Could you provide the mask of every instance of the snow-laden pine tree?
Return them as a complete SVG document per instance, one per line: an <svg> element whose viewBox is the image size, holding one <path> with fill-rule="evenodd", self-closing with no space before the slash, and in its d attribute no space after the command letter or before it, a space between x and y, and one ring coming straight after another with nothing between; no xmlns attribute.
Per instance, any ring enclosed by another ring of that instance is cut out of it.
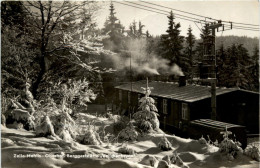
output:
<svg viewBox="0 0 260 168"><path fill-rule="evenodd" d="M219 151L227 156L228 160L232 161L233 159L234 161L234 157L238 155L243 153L243 149L239 146L241 146L241 143L237 141L234 141L228 137L228 136L232 134L232 132L227 130L227 126L225 130L225 131L219 133L222 134L223 134L223 139L219 145Z"/></svg>
<svg viewBox="0 0 260 168"><path fill-rule="evenodd" d="M143 97L139 100L140 105L137 112L133 114L133 117L136 122L137 127L139 128L141 132L148 133L159 130L159 121L157 117L158 115L157 113L158 111L155 105L154 104L155 102L153 98L149 97L149 96L151 93L151 88L148 87L148 83L146 88L141 87L144 90L145 96Z"/></svg>

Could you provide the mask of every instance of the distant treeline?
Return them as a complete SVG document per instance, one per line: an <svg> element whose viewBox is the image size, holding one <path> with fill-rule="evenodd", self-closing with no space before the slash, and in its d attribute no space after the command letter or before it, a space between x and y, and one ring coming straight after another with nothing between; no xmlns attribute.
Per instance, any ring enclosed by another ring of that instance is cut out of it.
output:
<svg viewBox="0 0 260 168"><path fill-rule="evenodd" d="M254 38L243 36L218 36L216 39L216 47L219 48L223 43L225 49L233 44L243 44L243 45L248 51L249 55L253 55L253 54L255 47L259 47L259 38Z"/></svg>

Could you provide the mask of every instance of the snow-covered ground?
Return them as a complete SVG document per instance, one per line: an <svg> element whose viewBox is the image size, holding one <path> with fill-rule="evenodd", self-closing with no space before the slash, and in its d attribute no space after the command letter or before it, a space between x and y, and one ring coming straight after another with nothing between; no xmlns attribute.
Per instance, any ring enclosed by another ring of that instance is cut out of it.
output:
<svg viewBox="0 0 260 168"><path fill-rule="evenodd" d="M218 147L206 144L201 144L198 140L186 139L172 135L156 134L147 135L138 137L138 141L125 143L104 143L101 145L83 145L76 142L66 142L49 138L35 136L35 132L31 131L11 129L1 126L2 140L2 167L7 168L14 168L18 167L29 168L56 168L60 167L65 168L79 168L83 167L92 168L97 168L101 167L108 168L132 168L151 167L140 163L140 162L146 155L153 156L158 160L162 159L164 156L173 154L173 152L178 154L181 159L184 163L182 167L187 166L194 168L213 168L226 167L249 168L259 168L259 163L244 155L240 155L232 161L228 161L227 158L218 151ZM92 121L96 121L97 127L105 125L109 125L113 122L109 119L86 114L82 114L77 122L77 123L82 124ZM166 136L172 145L172 150L168 151L162 151L157 145L163 136ZM124 145L135 150L137 154L133 155L124 155L119 153L118 150ZM169 167L178 167L178 165L173 164Z"/></svg>

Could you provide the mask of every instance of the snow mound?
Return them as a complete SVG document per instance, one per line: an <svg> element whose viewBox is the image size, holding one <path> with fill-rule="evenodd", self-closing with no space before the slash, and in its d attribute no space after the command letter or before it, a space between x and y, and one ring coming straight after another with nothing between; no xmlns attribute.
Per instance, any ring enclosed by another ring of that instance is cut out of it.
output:
<svg viewBox="0 0 260 168"><path fill-rule="evenodd" d="M154 167L159 164L157 163L159 162L155 157L150 155L146 155L139 163L145 165Z"/></svg>
<svg viewBox="0 0 260 168"><path fill-rule="evenodd" d="M119 148L118 152L123 154L132 155L133 155L137 152L135 150L131 148L126 145L124 146L120 148Z"/></svg>
<svg viewBox="0 0 260 168"><path fill-rule="evenodd" d="M170 168L169 164L164 160L160 160L158 164L157 168Z"/></svg>
<svg viewBox="0 0 260 168"><path fill-rule="evenodd" d="M15 145L14 141L11 140L6 138L1 138L1 146L2 148Z"/></svg>
<svg viewBox="0 0 260 168"><path fill-rule="evenodd" d="M172 149L172 145L164 135L163 139L162 137L161 140L158 144L158 146L161 150L166 151L171 150Z"/></svg>

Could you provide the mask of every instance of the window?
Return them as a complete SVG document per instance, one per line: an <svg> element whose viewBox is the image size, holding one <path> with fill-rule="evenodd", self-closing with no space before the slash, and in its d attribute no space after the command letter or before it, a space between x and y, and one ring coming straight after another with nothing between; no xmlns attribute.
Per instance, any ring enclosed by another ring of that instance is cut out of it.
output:
<svg viewBox="0 0 260 168"><path fill-rule="evenodd" d="M163 113L166 114L167 114L167 99L163 99Z"/></svg>
<svg viewBox="0 0 260 168"><path fill-rule="evenodd" d="M128 102L130 105L131 101L131 92L128 92Z"/></svg>
<svg viewBox="0 0 260 168"><path fill-rule="evenodd" d="M182 103L182 119L187 120L188 120L188 104L186 103Z"/></svg>
<svg viewBox="0 0 260 168"><path fill-rule="evenodd" d="M119 90L119 101L122 101L122 90Z"/></svg>

